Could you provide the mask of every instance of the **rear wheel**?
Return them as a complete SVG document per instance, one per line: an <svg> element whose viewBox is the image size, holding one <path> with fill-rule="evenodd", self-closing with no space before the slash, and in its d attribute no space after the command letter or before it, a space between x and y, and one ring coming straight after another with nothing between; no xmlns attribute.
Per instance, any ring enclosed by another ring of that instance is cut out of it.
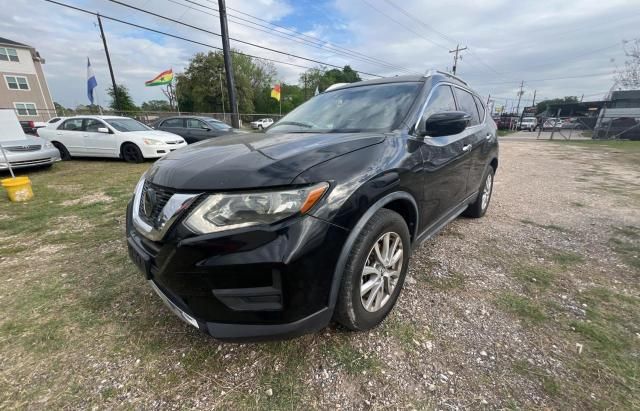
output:
<svg viewBox="0 0 640 411"><path fill-rule="evenodd" d="M121 153L122 157L126 162L133 163L141 163L145 160L138 146L132 143L125 143L121 149Z"/></svg>
<svg viewBox="0 0 640 411"><path fill-rule="evenodd" d="M474 203L470 204L463 214L465 216L473 218L481 218L486 212L489 205L492 193L494 177L494 171L493 167L489 167L480 187L480 191Z"/></svg>
<svg viewBox="0 0 640 411"><path fill-rule="evenodd" d="M52 142L53 146L59 150L61 156L61 160L66 161L71 159L71 156L69 152L63 144L58 142Z"/></svg>
<svg viewBox="0 0 640 411"><path fill-rule="evenodd" d="M411 249L409 231L403 218L396 212L381 208L367 223L359 234L352 248L342 276L342 282L334 316L336 321L353 330L368 330L380 324L392 309L402 288L407 269Z"/></svg>

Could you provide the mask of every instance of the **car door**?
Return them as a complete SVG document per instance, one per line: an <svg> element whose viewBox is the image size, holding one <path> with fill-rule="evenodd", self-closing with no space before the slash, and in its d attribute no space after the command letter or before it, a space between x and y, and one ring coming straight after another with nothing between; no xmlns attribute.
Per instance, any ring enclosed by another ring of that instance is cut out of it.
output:
<svg viewBox="0 0 640 411"><path fill-rule="evenodd" d="M83 118L72 118L66 120L56 129L54 138L51 139L57 141L63 144L71 156L81 156L85 154L85 148L82 134L83 130Z"/></svg>
<svg viewBox="0 0 640 411"><path fill-rule="evenodd" d="M184 118L170 118L161 122L157 129L164 131L171 132L171 133L179 135L185 139L188 143L190 142L188 138L187 128L185 127L185 123Z"/></svg>
<svg viewBox="0 0 640 411"><path fill-rule="evenodd" d="M480 118L479 131L472 134L470 143L472 144L471 157L471 164L467 186L467 193L472 194L479 189L486 168L491 160L490 155L496 140L495 129L489 125L486 109L484 105L477 95L473 96Z"/></svg>
<svg viewBox="0 0 640 411"><path fill-rule="evenodd" d="M188 131L189 143L194 142L200 141L214 136L214 131L207 124L200 120L195 118L186 118L186 124Z"/></svg>
<svg viewBox="0 0 640 411"><path fill-rule="evenodd" d="M88 118L83 121L83 134L86 155L90 156L105 157L118 157L119 154L118 149L119 149L116 137L108 126L100 120ZM110 131L106 133L97 131L100 129L106 129Z"/></svg>
<svg viewBox="0 0 640 411"><path fill-rule="evenodd" d="M467 144L469 133L466 129L461 134L433 137L425 136L421 150L423 159L425 178L425 186L421 219L425 222L424 227L428 228L445 218L465 199L466 189L466 181L470 166ZM431 91L423 116L424 121L432 115L438 113L458 110L451 85L446 84L439 84Z"/></svg>

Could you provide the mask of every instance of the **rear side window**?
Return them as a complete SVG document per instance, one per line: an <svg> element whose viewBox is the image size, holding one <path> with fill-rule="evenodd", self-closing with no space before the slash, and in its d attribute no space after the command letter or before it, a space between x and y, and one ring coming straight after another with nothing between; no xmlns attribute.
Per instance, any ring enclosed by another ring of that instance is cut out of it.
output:
<svg viewBox="0 0 640 411"><path fill-rule="evenodd" d="M101 121L94 119L86 119L85 122L84 127L84 131L89 132L98 132L99 127L100 128L106 128L106 124L105 126Z"/></svg>
<svg viewBox="0 0 640 411"><path fill-rule="evenodd" d="M170 119L166 120L162 123L162 127L177 128L182 128L184 127L183 123L183 119Z"/></svg>
<svg viewBox="0 0 640 411"><path fill-rule="evenodd" d="M451 111L456 111L456 106L455 101L452 92L451 87L444 85L440 85L442 86L437 86L430 98L429 102L423 116L426 119L435 113Z"/></svg>
<svg viewBox="0 0 640 411"><path fill-rule="evenodd" d="M476 96L475 95L473 96L476 103L477 108L480 115L480 122L482 123L484 120L486 114L486 110L484 105L480 99Z"/></svg>
<svg viewBox="0 0 640 411"><path fill-rule="evenodd" d="M59 128L64 130L73 131L81 131L82 129L83 124L83 119L69 119L64 122Z"/></svg>
<svg viewBox="0 0 640 411"><path fill-rule="evenodd" d="M454 90L458 105L458 109L467 113L471 116L470 126L478 125L480 123L478 111L472 94L464 90L458 88L454 88Z"/></svg>
<svg viewBox="0 0 640 411"><path fill-rule="evenodd" d="M205 126L200 120L196 119L187 119L187 128L196 129L200 129L205 127Z"/></svg>

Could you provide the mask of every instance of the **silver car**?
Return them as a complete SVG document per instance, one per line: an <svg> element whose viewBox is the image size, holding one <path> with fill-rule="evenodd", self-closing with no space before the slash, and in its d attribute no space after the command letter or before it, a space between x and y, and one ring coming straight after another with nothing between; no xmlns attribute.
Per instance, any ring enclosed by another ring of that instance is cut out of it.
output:
<svg viewBox="0 0 640 411"><path fill-rule="evenodd" d="M8 140L4 141L0 140L3 149L7 159L13 169L40 166L50 166L55 162L60 161L61 157L59 151L46 139L35 137L27 137L16 140ZM0 170L7 170L8 168L5 158L0 153Z"/></svg>

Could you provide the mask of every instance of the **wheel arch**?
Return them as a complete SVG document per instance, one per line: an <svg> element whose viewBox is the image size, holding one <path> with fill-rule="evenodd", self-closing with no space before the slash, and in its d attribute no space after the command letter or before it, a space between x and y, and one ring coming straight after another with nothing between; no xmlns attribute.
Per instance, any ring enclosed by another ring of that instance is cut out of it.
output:
<svg viewBox="0 0 640 411"><path fill-rule="evenodd" d="M358 236L368 221L376 212L382 208L386 208L399 213L405 220L413 218L413 228L408 224L412 243L416 240L417 235L419 216L417 203L414 197L409 193L405 191L395 191L381 197L366 210L360 217L357 222L351 230L341 250L333 275L329 299L329 307L332 312L335 308L338 296L343 273L351 250Z"/></svg>
<svg viewBox="0 0 640 411"><path fill-rule="evenodd" d="M126 141L122 141L119 145L118 154L119 158L123 158L123 151L122 151L125 145L131 144L137 147L140 151L142 154L142 149L139 144L129 140L124 140ZM144 153L143 156L144 158Z"/></svg>

